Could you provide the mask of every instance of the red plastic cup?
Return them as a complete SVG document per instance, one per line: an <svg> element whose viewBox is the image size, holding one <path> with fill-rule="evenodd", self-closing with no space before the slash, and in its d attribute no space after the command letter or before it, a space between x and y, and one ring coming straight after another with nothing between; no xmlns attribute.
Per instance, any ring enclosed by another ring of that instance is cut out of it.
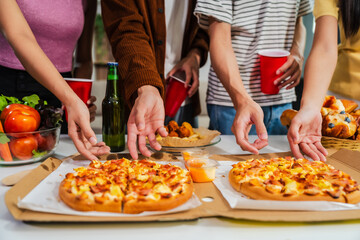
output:
<svg viewBox="0 0 360 240"><path fill-rule="evenodd" d="M288 51L279 49L269 49L267 50L263 50L259 51L260 59L260 65L261 87L261 91L265 94L278 94L279 90L279 89L275 84L274 86L274 81L280 77L283 73L276 75L276 71L287 61L287 57L291 54Z"/></svg>
<svg viewBox="0 0 360 240"><path fill-rule="evenodd" d="M73 90L86 105L91 95L91 91L93 80L91 79L71 78L64 78L69 85ZM67 112L65 108L65 113L66 119L67 121Z"/></svg>
<svg viewBox="0 0 360 240"><path fill-rule="evenodd" d="M184 101L188 95L188 91L190 87L191 86L185 87L185 81L184 81L178 77L174 76L170 76L170 79L167 85L166 91L165 102L165 115L171 117L175 117L175 116L181 105Z"/></svg>

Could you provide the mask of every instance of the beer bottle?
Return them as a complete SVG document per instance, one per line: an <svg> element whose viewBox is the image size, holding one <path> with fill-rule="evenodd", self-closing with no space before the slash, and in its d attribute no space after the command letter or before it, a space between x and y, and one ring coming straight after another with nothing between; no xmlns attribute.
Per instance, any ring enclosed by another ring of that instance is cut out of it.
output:
<svg viewBox="0 0 360 240"><path fill-rule="evenodd" d="M107 65L108 70L106 90L106 94L102 102L102 114L103 118L102 127L102 133L103 141L111 148L111 152L119 152L125 150L125 125L124 106L124 102L118 91L118 75L117 71L118 63L116 62L109 62Z"/></svg>

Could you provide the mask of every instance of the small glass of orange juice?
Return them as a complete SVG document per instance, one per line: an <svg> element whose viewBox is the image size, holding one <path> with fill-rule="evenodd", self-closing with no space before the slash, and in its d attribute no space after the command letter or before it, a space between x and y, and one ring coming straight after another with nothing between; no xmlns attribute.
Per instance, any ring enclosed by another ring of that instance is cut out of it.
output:
<svg viewBox="0 0 360 240"><path fill-rule="evenodd" d="M194 182L199 182L197 183L204 182L210 182L214 180L217 166L219 165L218 162L212 159L204 158L193 158L186 161L185 160L185 165L186 167L189 171L192 178Z"/></svg>

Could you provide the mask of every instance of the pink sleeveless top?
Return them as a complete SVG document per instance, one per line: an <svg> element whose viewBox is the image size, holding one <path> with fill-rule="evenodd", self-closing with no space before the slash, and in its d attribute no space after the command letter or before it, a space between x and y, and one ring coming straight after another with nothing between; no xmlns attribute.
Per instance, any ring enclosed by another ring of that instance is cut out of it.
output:
<svg viewBox="0 0 360 240"><path fill-rule="evenodd" d="M72 70L72 58L75 47L83 29L84 21L84 17L85 1L81 0L16 0L23 14L35 36L38 43L48 57L55 66L59 72L67 72ZM24 70L24 68L21 63L17 58L12 48L2 34L0 34L0 65L10 68Z"/></svg>

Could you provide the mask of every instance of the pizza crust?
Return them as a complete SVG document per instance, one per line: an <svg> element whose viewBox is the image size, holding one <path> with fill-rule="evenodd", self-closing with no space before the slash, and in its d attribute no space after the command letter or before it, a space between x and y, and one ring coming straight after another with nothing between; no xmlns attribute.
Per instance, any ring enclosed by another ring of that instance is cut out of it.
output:
<svg viewBox="0 0 360 240"><path fill-rule="evenodd" d="M184 191L180 194L170 198L166 199L161 199L158 201L153 200L145 201L131 200L124 202L123 211L123 213L131 214L135 214L140 213L146 211L164 211L172 209L181 205L188 201L191 197L193 192L193 185L192 183L190 184L186 184L184 187Z"/></svg>

